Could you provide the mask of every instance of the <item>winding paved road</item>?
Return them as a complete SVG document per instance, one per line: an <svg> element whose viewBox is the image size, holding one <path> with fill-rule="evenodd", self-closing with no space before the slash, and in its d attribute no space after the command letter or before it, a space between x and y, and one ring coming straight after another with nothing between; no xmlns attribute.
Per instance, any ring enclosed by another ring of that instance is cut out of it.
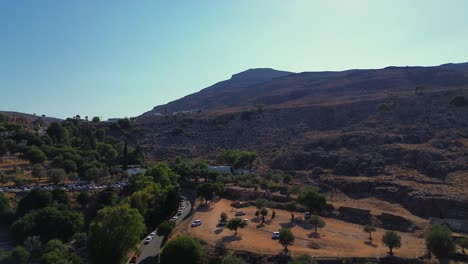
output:
<svg viewBox="0 0 468 264"><path fill-rule="evenodd" d="M142 264L151 263L156 263L155 261L160 252L161 244L163 240L163 236L156 235L149 244L145 245L142 243L139 249L141 253L137 262ZM176 221L176 225L178 224L190 214L195 197L184 191L185 202L185 208L182 214L178 217ZM156 230L153 232L157 232Z"/></svg>

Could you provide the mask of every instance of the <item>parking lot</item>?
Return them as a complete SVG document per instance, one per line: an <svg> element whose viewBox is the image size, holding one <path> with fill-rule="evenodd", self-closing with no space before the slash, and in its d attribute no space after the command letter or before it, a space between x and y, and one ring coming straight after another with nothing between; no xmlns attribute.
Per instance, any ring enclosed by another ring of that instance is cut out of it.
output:
<svg viewBox="0 0 468 264"><path fill-rule="evenodd" d="M382 245L381 240L385 230L378 228L376 232L371 235L375 238L371 241L368 240L368 234L362 231L362 226L330 218L324 218L326 226L318 230L316 235L312 225L302 220L303 216L299 213L295 213L296 221L293 225L290 220L292 213L281 210L275 210L276 216L274 220L270 220L272 211L271 209L265 219L267 220L263 227L257 227L262 221L255 216L256 207L241 208L247 213L239 218L250 220L246 228L238 230L238 235L234 237L234 231L221 227L217 227L218 222L221 212L226 212L229 218L234 217L236 209L231 207L232 201L221 199L209 207L202 206L198 208L192 219L201 219L202 225L195 227L188 227L189 233L213 246L220 241L224 242L227 248L269 254L279 254L283 248L278 241L271 238L273 233L283 227L291 229L296 238L294 245L289 247L293 255L306 253L318 257L381 257L387 255L388 249ZM402 248L394 249L395 255L403 257L413 257L422 255L425 251L424 240L410 233L399 233L402 237Z"/></svg>
<svg viewBox="0 0 468 264"><path fill-rule="evenodd" d="M55 189L60 189L68 191L76 192L89 191L96 191L105 189L111 187L115 189L119 189L123 188L129 184L126 182L120 182L108 185L96 184L90 183L92 184L74 184L74 183L63 185L33 185L17 187L0 187L0 192L11 193L25 193L30 191L34 189L42 189L47 191L51 191Z"/></svg>

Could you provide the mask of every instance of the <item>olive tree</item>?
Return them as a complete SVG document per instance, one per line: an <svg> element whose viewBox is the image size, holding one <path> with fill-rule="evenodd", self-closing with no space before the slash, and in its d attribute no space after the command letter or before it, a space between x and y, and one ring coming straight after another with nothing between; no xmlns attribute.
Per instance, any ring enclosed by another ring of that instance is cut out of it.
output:
<svg viewBox="0 0 468 264"><path fill-rule="evenodd" d="M288 246L293 244L295 239L295 237L290 229L284 228L282 228L279 233L279 243L284 247L284 251L287 252L288 250Z"/></svg>
<svg viewBox="0 0 468 264"><path fill-rule="evenodd" d="M440 260L445 258L455 251L455 245L453 241L451 236L451 232L449 228L443 225L432 225L429 229L426 235L426 248L436 256Z"/></svg>
<svg viewBox="0 0 468 264"><path fill-rule="evenodd" d="M369 233L369 240L372 240L372 232L375 232L376 230L376 228L372 225L366 225L363 227L363 231L367 233Z"/></svg>
<svg viewBox="0 0 468 264"><path fill-rule="evenodd" d="M390 254L391 255L393 255L393 248L400 248L401 246L401 236L396 233L397 232L391 231L387 231L382 238L382 243L389 248Z"/></svg>

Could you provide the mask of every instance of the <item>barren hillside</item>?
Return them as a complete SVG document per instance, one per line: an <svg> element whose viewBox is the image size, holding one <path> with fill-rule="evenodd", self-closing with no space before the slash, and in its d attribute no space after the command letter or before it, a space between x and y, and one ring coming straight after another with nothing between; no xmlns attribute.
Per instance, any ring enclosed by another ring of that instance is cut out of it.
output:
<svg viewBox="0 0 468 264"><path fill-rule="evenodd" d="M178 111L199 109L203 111L155 116L147 113L138 119L140 131L139 142L151 157L158 160L179 156L188 157L212 157L221 149L239 148L258 151L265 166L273 169L293 172L299 182L320 184L325 189L337 188L357 196L374 196L393 202L399 202L415 214L425 217L431 216L462 219L468 217L468 144L468 106L456 107L449 102L456 96L468 96L468 64L449 64L436 67L392 67L376 70L352 70L348 71L290 74L248 86L238 87L232 90L230 95L223 96L228 88L211 88L210 98L219 98L216 104L206 104L205 108L200 107L204 91L184 98L186 108L172 108Z"/></svg>

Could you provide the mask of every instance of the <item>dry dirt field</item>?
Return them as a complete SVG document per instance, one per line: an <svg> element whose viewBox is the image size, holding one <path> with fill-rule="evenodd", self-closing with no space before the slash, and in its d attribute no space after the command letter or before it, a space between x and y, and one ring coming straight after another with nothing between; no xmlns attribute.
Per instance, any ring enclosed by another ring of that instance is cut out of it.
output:
<svg viewBox="0 0 468 264"><path fill-rule="evenodd" d="M282 252L282 247L277 240L271 240L271 233L278 230L282 227L290 228L296 238L294 245L289 247L290 251L294 255L306 253L316 257L381 257L387 255L388 249L382 245L381 238L385 230L379 229L372 235L374 239L369 243L368 234L362 231L362 226L324 217L327 226L318 230L318 235L314 235L314 229L311 225L300 220L295 224L290 224L290 213L282 210L276 210L276 218L270 222L271 210L267 216L267 223L262 227L256 228L260 222L254 215L256 208L252 207L242 208L247 214L241 217L249 219L249 223L247 227L238 230L238 236L233 236L234 232L226 229L216 227L221 212L226 212L230 218L235 216L231 205L232 201L221 199L209 207L199 206L192 219L202 219L202 225L197 227L189 227L189 233L193 236L198 238L213 246L221 239L225 244L227 248L269 254L277 254ZM402 237L402 247L394 250L395 255L410 258L423 255L425 251L424 240L413 234L398 232ZM320 249L313 249L309 247L310 242L319 244ZM301 213L295 213L296 219L302 218Z"/></svg>

